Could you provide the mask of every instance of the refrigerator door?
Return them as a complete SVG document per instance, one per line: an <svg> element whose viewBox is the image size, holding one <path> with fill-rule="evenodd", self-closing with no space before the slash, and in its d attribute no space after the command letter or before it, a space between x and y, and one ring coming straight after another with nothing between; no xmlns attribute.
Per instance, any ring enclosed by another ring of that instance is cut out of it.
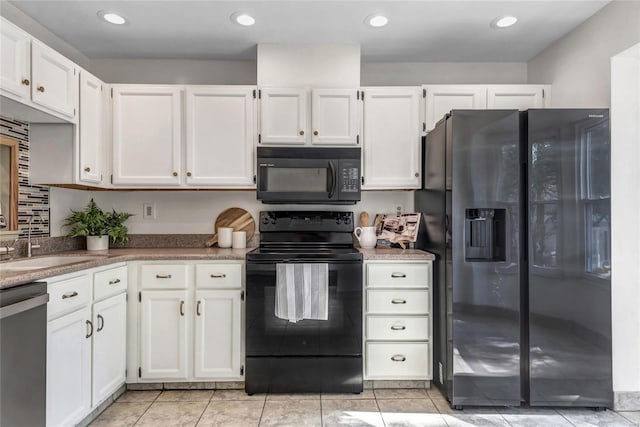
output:
<svg viewBox="0 0 640 427"><path fill-rule="evenodd" d="M520 116L516 110L453 110L449 119L451 130L447 136L448 150L451 154L446 163L450 167L451 189L447 198L447 210L452 216L451 232L452 252L447 305L452 314L451 336L452 384L452 406L475 405L520 405L522 399L520 361L521 339L520 262L521 240L520 226L521 204Z"/></svg>
<svg viewBox="0 0 640 427"><path fill-rule="evenodd" d="M610 143L608 110L528 110L528 150L529 272L530 405L561 406L612 407L611 312L611 286Z"/></svg>

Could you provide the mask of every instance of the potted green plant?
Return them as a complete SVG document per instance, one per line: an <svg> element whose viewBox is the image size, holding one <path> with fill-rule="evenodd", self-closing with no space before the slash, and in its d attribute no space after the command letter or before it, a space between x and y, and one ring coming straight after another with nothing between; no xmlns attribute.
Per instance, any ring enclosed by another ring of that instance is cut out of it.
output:
<svg viewBox="0 0 640 427"><path fill-rule="evenodd" d="M109 238L110 236L114 244L122 244L128 241L128 230L124 223L127 219L134 215L129 213L119 213L114 210L105 214L92 198L83 211L77 211L71 210L72 214L66 218L65 226L72 227L67 236L72 237L87 236L87 250L107 250L109 246Z"/></svg>

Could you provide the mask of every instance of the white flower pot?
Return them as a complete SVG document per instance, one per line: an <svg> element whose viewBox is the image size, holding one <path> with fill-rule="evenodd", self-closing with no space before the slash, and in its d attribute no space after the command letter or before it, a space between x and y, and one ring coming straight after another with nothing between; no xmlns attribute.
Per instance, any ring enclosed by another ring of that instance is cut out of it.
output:
<svg viewBox="0 0 640 427"><path fill-rule="evenodd" d="M109 236L87 236L87 251L95 251L108 250L109 246Z"/></svg>

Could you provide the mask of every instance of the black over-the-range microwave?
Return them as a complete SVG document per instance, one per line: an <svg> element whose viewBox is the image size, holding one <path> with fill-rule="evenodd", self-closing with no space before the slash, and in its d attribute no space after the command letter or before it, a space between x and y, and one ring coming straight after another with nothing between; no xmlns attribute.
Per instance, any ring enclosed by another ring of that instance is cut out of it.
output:
<svg viewBox="0 0 640 427"><path fill-rule="evenodd" d="M361 199L360 179L361 173L361 148L299 148L277 147L257 147L257 199L265 203L345 204L354 204Z"/></svg>

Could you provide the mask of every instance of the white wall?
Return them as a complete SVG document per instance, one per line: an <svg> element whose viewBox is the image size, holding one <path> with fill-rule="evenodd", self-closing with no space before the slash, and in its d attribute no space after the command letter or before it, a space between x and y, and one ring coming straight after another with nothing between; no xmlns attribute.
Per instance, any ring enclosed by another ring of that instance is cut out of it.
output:
<svg viewBox="0 0 640 427"><path fill-rule="evenodd" d="M202 234L213 233L214 223L219 213L230 207L240 207L250 212L256 221L260 210L281 210L288 209L297 210L330 209L355 212L357 216L362 211L368 211L372 216L377 213L393 213L395 205L403 205L406 211L413 210L413 193L409 191L370 191L362 193L362 200L356 205L333 206L325 205L265 205L258 201L254 191L116 191L98 191L92 192L55 188L51 188L51 236L64 236L68 230L63 228L64 218L70 214L69 208L76 210L82 209L92 196L103 210L115 209L135 214L126 224L131 234ZM156 220L151 220L142 218L143 203L156 203Z"/></svg>
<svg viewBox="0 0 640 427"><path fill-rule="evenodd" d="M626 408L640 410L640 232L640 191L638 187L640 180L640 87L640 43L611 59L611 162L614 166L612 176L612 297L614 362L613 360L614 390L623 392L636 391L635 407Z"/></svg>
<svg viewBox="0 0 640 427"><path fill-rule="evenodd" d="M537 84L552 84L552 107L559 108L581 107L583 108L610 107L610 58L640 41L640 1L613 1L567 35L529 61L527 65L528 83Z"/></svg>
<svg viewBox="0 0 640 427"><path fill-rule="evenodd" d="M231 85L256 85L256 61L193 60L169 59L92 59L91 64L91 71L105 82L112 83L168 84L208 84Z"/></svg>
<svg viewBox="0 0 640 427"><path fill-rule="evenodd" d="M443 63L433 62L371 63L363 62L361 68L361 86L389 86L435 84L453 84L457 83L476 84L522 84L527 82L527 64L506 62L502 63Z"/></svg>

